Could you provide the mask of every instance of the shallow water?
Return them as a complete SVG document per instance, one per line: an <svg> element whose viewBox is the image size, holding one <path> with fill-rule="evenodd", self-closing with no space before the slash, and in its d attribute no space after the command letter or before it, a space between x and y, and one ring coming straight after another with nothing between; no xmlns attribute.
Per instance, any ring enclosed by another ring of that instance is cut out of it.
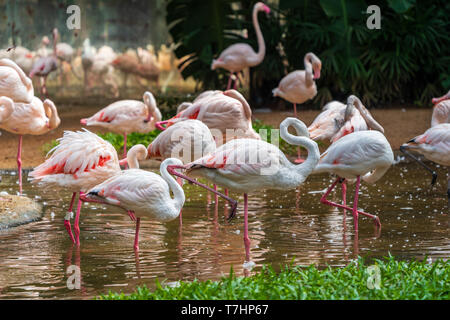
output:
<svg viewBox="0 0 450 320"><path fill-rule="evenodd" d="M393 166L378 183L371 187L363 183L360 192L359 208L367 212L379 215L382 225L381 231L377 232L372 221L360 216L358 237L354 235L351 213L345 220L341 210L320 204L321 193L333 181L329 175L310 176L300 190L272 191L249 195L249 233L251 241L251 257L257 266L249 272L243 269L245 254L243 240L243 197L232 193L235 198L240 196L239 212L231 224L223 220L229 210L221 199L216 206L213 196L193 185L185 185L187 200L183 210L183 222L181 228L178 219L165 224L146 220L141 221L139 257L133 251L134 224L121 209L99 205L85 204L81 214L81 248L73 247L62 223L71 195L63 190L46 191L25 182L24 189L26 195L45 204L45 214L41 221L0 232L0 298L40 298L87 299L110 290L130 292L140 283L154 288L156 278L167 283L179 280L206 279L217 279L229 273L231 265L237 275L252 274L264 264L271 264L275 267L286 263L343 266L359 255L370 258L380 258L389 254L403 259L448 258L450 253L449 221L446 190L446 170L438 167L438 181L433 191L428 187L432 177L414 164L401 163ZM67 286L67 268L73 264L81 269L81 288L70 290ZM17 192L17 175L3 174L0 189L12 194ZM354 186L348 185L347 203L352 204ZM333 201L340 201L341 190L337 190L329 196Z"/></svg>

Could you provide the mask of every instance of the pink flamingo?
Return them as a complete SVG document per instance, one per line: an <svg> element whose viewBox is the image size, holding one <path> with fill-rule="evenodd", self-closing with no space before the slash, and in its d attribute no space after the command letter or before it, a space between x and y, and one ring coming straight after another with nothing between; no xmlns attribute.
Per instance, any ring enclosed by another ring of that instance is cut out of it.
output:
<svg viewBox="0 0 450 320"><path fill-rule="evenodd" d="M242 95L237 90L228 90L224 92L220 91L208 91L199 96L193 103L174 117L168 120L156 123L157 128L164 130L163 124L167 124L167 128L175 123L189 119L194 119L202 121L214 134L219 133L213 131L219 130L223 138L222 141L216 141L216 143L226 142L237 137L244 138L261 139L259 135L253 130L251 118L252 111L248 103ZM233 130L233 134L228 134Z"/></svg>
<svg viewBox="0 0 450 320"><path fill-rule="evenodd" d="M450 123L450 92L449 90L446 94L441 97L432 99L432 103L434 104L431 123L431 126L433 126L444 123Z"/></svg>
<svg viewBox="0 0 450 320"><path fill-rule="evenodd" d="M116 151L112 145L95 134L85 129L82 131L75 132L69 131L65 131L63 137L58 139L59 144L49 152L52 155L46 161L35 168L30 174L33 179L33 183L38 183L46 187L61 187L73 193L68 212L65 217L64 224L69 235L72 241L78 245L80 244L79 236L80 232L79 225L79 219L81 207L81 201L79 196L74 226L75 238L72 233L70 223L71 213L76 195L78 193L86 192L96 185L121 172L120 165Z"/></svg>
<svg viewBox="0 0 450 320"><path fill-rule="evenodd" d="M294 105L294 117L297 118L297 105L315 97L317 93L317 88L314 80L320 78L321 65L321 61L314 53L307 53L304 58L305 70L300 70L294 71L285 76L280 82L277 88L273 89L273 95L274 97L278 96L286 100ZM300 156L300 148L298 148L298 157L296 160L297 163L303 161Z"/></svg>
<svg viewBox="0 0 450 320"><path fill-rule="evenodd" d="M5 58L0 60L0 96L4 96L8 97L17 102L31 103L31 102L34 97L34 90L31 79L27 77L21 68L13 61Z"/></svg>
<svg viewBox="0 0 450 320"><path fill-rule="evenodd" d="M212 71L218 68L223 68L231 73L228 81L227 90L231 88L231 83L234 73L237 73L248 67L253 67L259 65L264 59L266 49L262 33L258 21L258 12L263 11L267 14L271 12L270 8L262 2L257 2L253 8L253 23L257 37L258 47L258 52L256 53L251 46L245 43L237 43L230 46L221 53L218 59L212 61L211 67ZM236 81L233 87L236 88Z"/></svg>
<svg viewBox="0 0 450 320"><path fill-rule="evenodd" d="M293 189L302 184L318 163L320 154L317 144L308 138L309 136L307 129L303 122L295 118L287 118L280 125L280 136L290 144L304 146L308 151L308 156L303 164L293 165L275 145L260 140L246 139L235 139L217 148L215 152L186 165L178 167L186 169L189 176L206 178L216 184L244 194L244 242L246 254L246 261L250 261L250 241L248 235L248 192L269 189L279 189L284 190ZM288 133L288 128L291 124L296 129L298 137ZM190 181L188 177L176 172L174 174Z"/></svg>
<svg viewBox="0 0 450 320"><path fill-rule="evenodd" d="M133 213L136 217L136 228L134 245L134 249L138 251L140 221L142 217L146 217L164 222L170 221L177 218L185 202L185 196L182 188L169 173L167 169L168 165L182 165L180 159L170 158L163 161L160 168L161 176L155 173L138 169L131 169L125 170L92 188L86 194L81 196L81 201L95 202L117 206ZM147 153L146 149L142 144L131 147L130 152L137 147ZM170 197L172 191L174 198Z"/></svg>
<svg viewBox="0 0 450 320"><path fill-rule="evenodd" d="M333 101L325 105L322 112L317 116L313 122L308 128L310 134L310 138L316 141L323 140L329 140L333 142L350 133L358 131L363 131L372 129L384 133L384 128L379 124L356 96L352 95L348 97L346 105L337 101Z"/></svg>
<svg viewBox="0 0 450 320"><path fill-rule="evenodd" d="M379 217L357 210L360 184L361 178L368 183L374 183L384 175L393 163L394 159L392 150L389 143L386 138L381 132L375 131L358 131L346 135L335 142L321 155L320 160L314 170L314 173L328 172L339 176L336 180L328 189L321 199L321 203L332 206L349 210L353 213L355 232L358 232L358 214L364 215L373 219L377 226L381 226ZM356 187L353 208L346 206L345 185L343 185L343 205L332 202L326 199L338 182L345 182L345 179L356 179Z"/></svg>
<svg viewBox="0 0 450 320"><path fill-rule="evenodd" d="M36 75L40 77L41 81L41 93L43 96L47 96L46 80L48 75L52 72L56 70L58 65L57 54L57 49L56 49L58 38L58 32L56 28L53 31L53 51L51 55L45 56L40 58L34 63L30 73L28 77L32 78Z"/></svg>
<svg viewBox="0 0 450 320"><path fill-rule="evenodd" d="M21 161L22 143L23 135L42 135L58 127L60 123L60 119L55 105L51 100L47 99L43 102L37 97L33 97L31 103L25 103L19 102L13 103L13 101L9 99L4 101L8 107L12 112L6 121L0 122L0 128L12 133L19 135L18 151L17 156L17 161L19 177L19 193L22 194L22 159Z"/></svg>
<svg viewBox="0 0 450 320"><path fill-rule="evenodd" d="M161 114L159 109L157 108L155 99L152 93L146 91L143 96L143 102L136 100L121 100L113 103L102 109L89 118L81 119L80 124L90 126L98 126L103 127L111 131L119 134L123 134L124 138L124 143L123 156L125 159L127 152L127 134L134 132L146 133L155 129L155 124L157 121L161 121Z"/></svg>
<svg viewBox="0 0 450 320"><path fill-rule="evenodd" d="M416 137L401 146L400 150L411 157L433 174L432 186L434 184L437 178L437 174L425 165L419 160L410 154L405 150L413 150L423 155L428 159L434 162L445 166L450 167L450 123L441 123L433 126L427 130L423 134ZM448 179L448 188L447 193L450 206L450 170L449 168Z"/></svg>

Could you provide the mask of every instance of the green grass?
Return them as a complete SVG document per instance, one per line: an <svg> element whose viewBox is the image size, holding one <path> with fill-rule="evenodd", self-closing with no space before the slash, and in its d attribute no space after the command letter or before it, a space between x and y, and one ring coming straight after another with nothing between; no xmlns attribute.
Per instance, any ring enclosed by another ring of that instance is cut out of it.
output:
<svg viewBox="0 0 450 320"><path fill-rule="evenodd" d="M155 290L151 291L145 286L139 287L131 294L109 292L108 294L102 295L97 299L120 300L168 300L177 299L214 300L261 299L266 300L353 299L411 299L415 300L430 299L437 299L448 300L450 296L450 262L439 260L430 265L425 261L397 261L392 256L380 260L375 259L372 265L379 267L381 281L378 288L369 289L368 284L370 265L366 264L362 258L352 262L348 266L341 268L328 267L324 269L319 269L312 265L308 267L285 267L278 273L271 267L263 267L261 271L251 277L237 277L231 270L230 275L218 281L204 281L180 282L178 287L163 286L157 281Z"/></svg>

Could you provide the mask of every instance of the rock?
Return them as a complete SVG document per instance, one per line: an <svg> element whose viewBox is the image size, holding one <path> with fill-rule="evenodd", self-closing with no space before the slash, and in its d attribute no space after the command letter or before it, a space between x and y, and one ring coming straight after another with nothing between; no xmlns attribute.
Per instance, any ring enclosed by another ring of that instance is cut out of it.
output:
<svg viewBox="0 0 450 320"><path fill-rule="evenodd" d="M43 206L40 204L29 198L21 196L9 195L0 195L0 230L32 222L41 219L43 212Z"/></svg>

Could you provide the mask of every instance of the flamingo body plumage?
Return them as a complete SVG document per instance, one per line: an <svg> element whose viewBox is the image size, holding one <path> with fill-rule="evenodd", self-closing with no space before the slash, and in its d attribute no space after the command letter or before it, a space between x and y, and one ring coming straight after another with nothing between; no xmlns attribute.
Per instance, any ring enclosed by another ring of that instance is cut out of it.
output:
<svg viewBox="0 0 450 320"><path fill-rule="evenodd" d="M21 68L13 61L5 58L0 60L0 96L5 96L10 98L16 102L30 103L34 97L34 90L31 79L27 77Z"/></svg>

